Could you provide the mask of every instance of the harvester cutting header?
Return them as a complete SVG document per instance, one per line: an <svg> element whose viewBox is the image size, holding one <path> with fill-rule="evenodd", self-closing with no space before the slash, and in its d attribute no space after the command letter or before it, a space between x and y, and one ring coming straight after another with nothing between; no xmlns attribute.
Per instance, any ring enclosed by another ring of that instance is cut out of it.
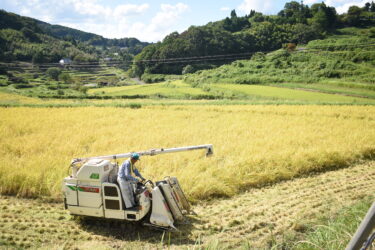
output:
<svg viewBox="0 0 375 250"><path fill-rule="evenodd" d="M154 184L151 180L144 179L133 165L142 156L152 156L160 154L173 153L185 151L205 149L207 157L213 154L213 147L211 144L203 145L173 148L163 149L154 149L146 151L136 152L131 152L122 154L73 159L71 164L72 174L64 179L63 189L65 208L69 210L71 214L134 221L138 221L142 220L144 225L165 229L175 229L174 221L184 221L184 215L192 213L190 206L182 190L176 177L165 177L164 180L158 181ZM119 167L116 160L122 158L130 158Z"/></svg>

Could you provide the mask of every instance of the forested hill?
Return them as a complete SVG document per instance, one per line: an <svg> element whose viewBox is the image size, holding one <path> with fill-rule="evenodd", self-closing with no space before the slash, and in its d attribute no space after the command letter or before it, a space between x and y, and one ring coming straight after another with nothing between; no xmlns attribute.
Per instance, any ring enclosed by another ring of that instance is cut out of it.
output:
<svg viewBox="0 0 375 250"><path fill-rule="evenodd" d="M59 25L53 25L37 20L36 21L37 25L47 34L62 39L71 40L73 39L77 41L86 42L90 45L99 46L115 46L132 48L132 52L137 54L141 51L143 47L144 47L150 44L146 42L142 42L135 38L110 39L105 38L101 36L91 33L85 32L78 30Z"/></svg>
<svg viewBox="0 0 375 250"><path fill-rule="evenodd" d="M250 58L251 53L260 51L264 52L279 49L285 44L290 43L298 45L307 43L312 40L324 38L329 34L335 33L335 29L349 26L356 27L367 27L375 24L375 2L367 3L363 7L351 6L347 13L339 15L334 7L327 6L324 2L309 6L293 1L285 4L284 8L276 15L264 15L258 12L252 11L247 15L239 17L233 9L230 16L225 19L202 26L193 26L180 34L175 32L165 37L163 41L146 47L135 59L137 63L132 67L132 74L140 76L144 73L155 73L172 74L190 73L200 69L210 68L239 59ZM170 58L179 58L174 61Z"/></svg>
<svg viewBox="0 0 375 250"><path fill-rule="evenodd" d="M58 25L52 25L32 18L20 16L0 9L0 60L11 61L15 60L39 62L55 62L66 56L77 61L94 61L104 57L111 57L114 53L119 55L118 59L125 58L140 53L144 47L150 43L142 42L135 38L111 39L107 39L101 36L94 34Z"/></svg>

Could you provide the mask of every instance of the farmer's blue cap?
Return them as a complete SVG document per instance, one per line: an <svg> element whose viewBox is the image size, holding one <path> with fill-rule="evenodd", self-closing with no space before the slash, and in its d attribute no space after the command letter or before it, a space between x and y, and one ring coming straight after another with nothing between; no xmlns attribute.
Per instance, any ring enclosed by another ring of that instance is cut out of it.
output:
<svg viewBox="0 0 375 250"><path fill-rule="evenodd" d="M132 153L131 158L135 160L139 160L140 159L140 155L137 153Z"/></svg>

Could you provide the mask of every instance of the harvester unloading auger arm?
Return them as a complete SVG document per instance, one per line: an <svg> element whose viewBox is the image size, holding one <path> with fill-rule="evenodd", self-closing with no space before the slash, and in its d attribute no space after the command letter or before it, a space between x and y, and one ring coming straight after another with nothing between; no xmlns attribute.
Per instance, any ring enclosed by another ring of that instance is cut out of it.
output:
<svg viewBox="0 0 375 250"><path fill-rule="evenodd" d="M136 152L132 152L121 154L102 156L91 157L83 158L77 158L73 159L71 165L73 167L77 165L75 164L82 164L90 160L98 159L99 160L113 160L130 157L133 153L137 153L141 156L152 156L161 154L172 153L195 150L206 149L206 155L207 157L213 154L213 145L211 144L204 144L206 145L189 146L173 148L171 148L163 149L165 148L146 150L148 151ZM75 174L73 170L73 172L73 177Z"/></svg>

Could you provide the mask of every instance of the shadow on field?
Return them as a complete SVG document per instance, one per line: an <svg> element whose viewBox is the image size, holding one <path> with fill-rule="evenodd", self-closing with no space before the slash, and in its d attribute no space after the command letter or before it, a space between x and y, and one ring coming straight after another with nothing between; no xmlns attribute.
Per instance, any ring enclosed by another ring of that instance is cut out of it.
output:
<svg viewBox="0 0 375 250"><path fill-rule="evenodd" d="M160 230L147 226L143 226L141 222L134 222L96 218L90 217L80 217L76 220L86 232L107 237L112 237L119 240L144 242L161 244L162 242L169 245L195 244L196 242L189 238L189 233L202 222L198 219L191 216L187 218L187 222L182 224L174 224L179 231L172 231L172 232Z"/></svg>

